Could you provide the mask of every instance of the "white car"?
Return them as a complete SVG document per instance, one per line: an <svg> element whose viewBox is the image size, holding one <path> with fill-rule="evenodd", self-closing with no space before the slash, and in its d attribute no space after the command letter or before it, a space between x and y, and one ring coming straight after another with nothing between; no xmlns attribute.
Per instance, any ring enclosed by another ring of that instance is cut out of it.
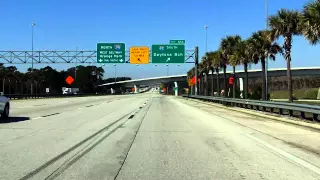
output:
<svg viewBox="0 0 320 180"><path fill-rule="evenodd" d="M0 99L0 108L1 118L5 118L9 117L10 107L10 103L9 101L10 99L2 95L4 94L1 92Z"/></svg>

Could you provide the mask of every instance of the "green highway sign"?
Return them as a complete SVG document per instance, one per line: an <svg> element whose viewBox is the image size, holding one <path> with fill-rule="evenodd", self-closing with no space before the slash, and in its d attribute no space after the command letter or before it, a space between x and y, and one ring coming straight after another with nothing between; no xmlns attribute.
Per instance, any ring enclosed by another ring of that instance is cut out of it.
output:
<svg viewBox="0 0 320 180"><path fill-rule="evenodd" d="M98 43L97 46L97 63L125 63L125 44L123 43Z"/></svg>
<svg viewBox="0 0 320 180"><path fill-rule="evenodd" d="M152 45L152 63L184 63L185 61L185 46L183 45L179 45L166 44L162 45Z"/></svg>
<svg viewBox="0 0 320 180"><path fill-rule="evenodd" d="M184 45L185 44L185 40L170 40L170 42L168 43L173 44L179 44Z"/></svg>

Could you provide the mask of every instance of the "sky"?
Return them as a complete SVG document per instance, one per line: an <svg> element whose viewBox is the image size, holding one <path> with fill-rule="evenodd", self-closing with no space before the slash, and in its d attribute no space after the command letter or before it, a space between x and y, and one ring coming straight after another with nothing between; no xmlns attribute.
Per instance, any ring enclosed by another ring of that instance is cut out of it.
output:
<svg viewBox="0 0 320 180"><path fill-rule="evenodd" d="M34 50L96 50L97 42L124 42L127 50L132 46L150 46L154 44L168 44L170 39L182 39L186 41L186 49L193 49L198 45L200 58L206 52L206 35L204 25L208 26L207 33L208 51L217 50L221 39L229 35L240 35L244 39L248 38L253 32L266 29L266 5L265 0L199 0L195 1L175 0L163 0L159 1L147 0L124 1L120 0L40 0L1 0L0 4L1 8L0 15L1 19L0 34L0 51L13 50L31 50L31 23L35 22L34 33ZM170 64L168 68L163 64L156 67L152 64L144 65L118 64L116 68L110 64L103 67L106 72L104 77L114 77L115 70L118 76L128 76L134 78L141 78L162 76L185 74L194 64ZM320 45L312 46L302 37L294 37L292 49L292 67L303 67L320 66L319 56L320 52ZM296 10L301 10L303 6L309 0L269 0L269 15L275 14L281 8ZM269 62L269 68L281 68L287 67L283 58L279 55L275 62ZM71 64L51 64L50 66L59 70L70 68ZM20 71L24 71L32 65L16 65ZM42 68L44 64L35 64L34 68ZM251 69L260 69L260 65L254 65ZM279 43L283 43L280 39Z"/></svg>

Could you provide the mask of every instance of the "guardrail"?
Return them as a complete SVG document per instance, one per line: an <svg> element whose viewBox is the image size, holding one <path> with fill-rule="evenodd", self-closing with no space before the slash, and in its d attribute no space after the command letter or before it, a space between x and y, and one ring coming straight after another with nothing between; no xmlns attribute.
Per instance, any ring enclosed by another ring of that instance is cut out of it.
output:
<svg viewBox="0 0 320 180"><path fill-rule="evenodd" d="M273 113L277 113L280 115L287 115L295 117L299 117L305 119L311 120L319 122L318 115L319 117L320 111L320 106L315 105L311 105L292 103L281 102L267 101L252 100L242 99L224 98L220 97L202 96L186 95L181 95L184 97L195 99L201 99L199 100L209 101L221 104L249 109Z"/></svg>
<svg viewBox="0 0 320 180"><path fill-rule="evenodd" d="M84 93L82 94L6 94L2 95L10 99L34 99L49 98L68 97L76 97L93 96L97 96L108 95L112 95L109 93L110 94L104 93L97 93L99 94L93 93Z"/></svg>

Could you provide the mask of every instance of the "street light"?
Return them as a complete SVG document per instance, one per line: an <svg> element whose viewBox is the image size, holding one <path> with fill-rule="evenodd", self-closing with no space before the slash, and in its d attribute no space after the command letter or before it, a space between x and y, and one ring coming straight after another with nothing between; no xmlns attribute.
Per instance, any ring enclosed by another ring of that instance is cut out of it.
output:
<svg viewBox="0 0 320 180"><path fill-rule="evenodd" d="M265 73L266 81L266 86L265 84L266 88L266 90L265 94L266 92L265 98L266 96L266 100L268 100L268 56L266 59L266 69ZM265 1L266 5L266 28L268 31L268 0Z"/></svg>
<svg viewBox="0 0 320 180"><path fill-rule="evenodd" d="M169 69L169 64L166 64L167 68L167 75L168 77Z"/></svg>
<svg viewBox="0 0 320 180"><path fill-rule="evenodd" d="M32 27L32 55L31 56L32 60L31 75L33 74L33 52L34 38L33 39L34 35L34 26L36 25L33 21L31 25ZM33 80L32 82L33 77L31 77L31 94L33 94Z"/></svg>
<svg viewBox="0 0 320 180"><path fill-rule="evenodd" d="M2 82L3 82L2 85L2 89L4 95L5 89L4 91L5 85L5 77Z"/></svg>
<svg viewBox="0 0 320 180"><path fill-rule="evenodd" d="M76 79L77 75L77 57L76 57L78 53L78 47L76 47L75 60L76 60L75 67L75 78L73 79Z"/></svg>
<svg viewBox="0 0 320 180"><path fill-rule="evenodd" d="M205 46L206 50L207 53L207 29L210 28L206 25L207 26L204 26L206 34L204 35L206 36L205 39L206 43L205 41L206 44Z"/></svg>
<svg viewBox="0 0 320 180"><path fill-rule="evenodd" d="M115 84L116 82L116 64L113 64L113 65L115 68Z"/></svg>

